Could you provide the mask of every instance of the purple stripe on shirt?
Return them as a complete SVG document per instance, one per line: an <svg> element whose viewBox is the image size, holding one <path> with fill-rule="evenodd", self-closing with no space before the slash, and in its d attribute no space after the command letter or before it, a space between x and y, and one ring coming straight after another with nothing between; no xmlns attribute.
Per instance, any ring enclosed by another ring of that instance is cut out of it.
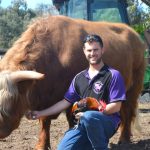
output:
<svg viewBox="0 0 150 150"><path fill-rule="evenodd" d="M111 71L112 75L112 80L111 80L109 89L110 91L110 104L111 102L120 101L124 101L126 98L125 91L125 87L123 78L119 72L118 71L111 68L108 69Z"/></svg>
<svg viewBox="0 0 150 150"><path fill-rule="evenodd" d="M80 97L77 93L74 87L75 78L74 77L73 81L72 81L70 86L66 93L65 92L64 98L71 103L73 103L81 99Z"/></svg>

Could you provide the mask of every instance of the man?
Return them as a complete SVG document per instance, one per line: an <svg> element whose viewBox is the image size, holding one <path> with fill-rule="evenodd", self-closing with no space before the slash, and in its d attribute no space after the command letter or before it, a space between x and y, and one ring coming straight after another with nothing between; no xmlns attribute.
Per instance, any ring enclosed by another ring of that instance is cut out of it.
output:
<svg viewBox="0 0 150 150"><path fill-rule="evenodd" d="M63 100L48 108L44 110L40 111L35 111L31 112L28 118L36 119L42 116L52 115L57 114L63 111L76 102L84 98L88 97L92 97L96 99L100 102L101 99L106 103L106 107L100 111L89 110L84 112L78 112L75 116L79 123L77 127L69 130L66 132L64 137L58 146L58 150L84 150L82 149L89 150L108 150L108 144L109 140L113 135L116 131L120 123L120 117L119 113L121 106L122 102L126 99L125 96L125 87L123 79L120 73L116 70L109 67L103 63L102 59L102 55L104 52L102 39L97 35L88 35L84 41L84 45L83 49L85 56L89 63L89 68L81 72L75 76L68 90L65 95Z"/></svg>

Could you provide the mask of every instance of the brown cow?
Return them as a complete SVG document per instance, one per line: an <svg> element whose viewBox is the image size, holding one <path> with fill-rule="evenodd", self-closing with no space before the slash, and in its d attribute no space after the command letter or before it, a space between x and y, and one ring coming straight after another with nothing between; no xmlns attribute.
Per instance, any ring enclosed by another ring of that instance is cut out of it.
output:
<svg viewBox="0 0 150 150"><path fill-rule="evenodd" d="M0 102L1 109L0 110L0 138L7 136L15 129L19 126L20 120L28 109L35 110L40 110L50 106L61 100L71 81L75 74L86 68L88 64L83 54L82 49L83 43L81 42L86 34L98 34L103 38L105 50L105 53L103 57L104 62L120 71L124 78L126 86L127 101L123 105L121 111L122 119L120 140L130 140L131 128L131 122L135 120L137 105L137 100L142 88L145 65L144 58L144 46L139 37L138 34L125 24L100 22L90 22L88 21L71 19L63 16L51 16L38 19L30 25L27 29L8 51L4 57L0 62L0 81L4 85L0 85L1 93ZM35 149L47 149L49 145L49 131L51 119L55 118L57 116L40 118L41 128L38 144ZM44 77L43 75L31 71L27 72L27 70L35 70L46 75L43 80L38 80ZM19 70L23 70L20 73Z"/></svg>

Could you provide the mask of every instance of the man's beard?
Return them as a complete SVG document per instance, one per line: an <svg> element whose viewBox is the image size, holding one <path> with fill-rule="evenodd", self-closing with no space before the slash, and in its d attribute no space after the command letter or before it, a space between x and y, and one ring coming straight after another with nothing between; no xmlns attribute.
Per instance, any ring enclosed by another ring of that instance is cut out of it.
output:
<svg viewBox="0 0 150 150"><path fill-rule="evenodd" d="M96 65L101 63L102 59L102 57L100 57L100 58L95 61L97 62L92 62L89 60L88 60L91 65Z"/></svg>

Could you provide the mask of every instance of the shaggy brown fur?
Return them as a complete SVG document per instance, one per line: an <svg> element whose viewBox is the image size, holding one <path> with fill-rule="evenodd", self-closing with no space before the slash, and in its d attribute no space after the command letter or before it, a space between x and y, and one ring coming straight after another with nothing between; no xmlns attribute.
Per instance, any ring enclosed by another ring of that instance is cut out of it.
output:
<svg viewBox="0 0 150 150"><path fill-rule="evenodd" d="M137 105L137 100L142 88L145 65L144 58L144 46L139 37L138 34L125 24L101 22L90 22L88 21L71 19L63 16L50 16L45 18L41 18L32 23L28 28L9 50L0 63L0 71L7 70L13 71L18 70L35 70L45 74L45 79L41 81L36 81L35 85L30 81L23 81L18 83L17 85L19 93L17 105L10 107L10 111L17 111L18 115L12 115L10 122L12 127L9 131L9 135L16 127L18 127L20 119L27 109L36 110L40 110L50 106L61 100L71 81L75 74L87 67L88 65L82 50L83 45L82 41L86 34L99 34L102 38L104 42L105 53L103 57L104 62L120 71L124 78L126 87L127 100L123 105L121 111L122 120L120 140L130 140L131 128L131 122L135 120ZM42 125L38 144L37 143L36 149L42 148L46 150L49 145L49 125L52 118L56 116L39 119ZM9 122L5 122L5 115L0 120L3 125L7 126ZM0 137L4 137L1 131L0 133ZM25 96L28 91L28 100ZM4 130L0 127L0 131ZM20 104L21 101L24 105Z"/></svg>

